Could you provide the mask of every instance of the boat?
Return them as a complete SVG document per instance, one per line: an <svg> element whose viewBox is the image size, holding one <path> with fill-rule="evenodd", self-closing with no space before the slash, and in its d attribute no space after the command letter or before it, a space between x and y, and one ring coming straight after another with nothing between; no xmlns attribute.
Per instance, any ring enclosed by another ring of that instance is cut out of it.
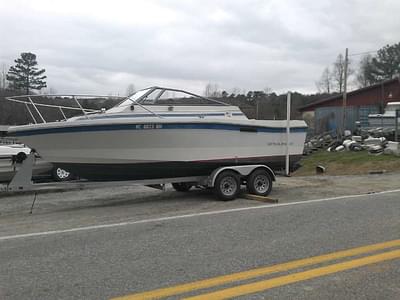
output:
<svg viewBox="0 0 400 300"><path fill-rule="evenodd" d="M255 164L264 164L275 170L285 168L286 136L286 120L260 120L248 119L238 107L181 90L161 87L150 87L136 92L109 109L89 110L83 108L77 97L72 95L77 104L74 110L81 110L82 115L66 118L64 113L67 107L54 105L63 114L63 121L46 122L40 111L40 105L52 106L48 104L39 104L32 100L32 96L25 96L30 100L23 100L23 96L10 97L8 100L25 103L36 124L9 127L8 133L39 153L44 159L83 178L91 180L133 180L207 175L217 168L223 166ZM289 150L291 166L295 164L302 156L307 127L303 120L290 120Z"/></svg>
<svg viewBox="0 0 400 300"><path fill-rule="evenodd" d="M396 110L400 110L400 102L388 102L386 107L385 110L384 114L372 114L368 115L369 128L370 127L381 127L390 128L394 129L396 125ZM398 121L400 121L400 118L398 118Z"/></svg>

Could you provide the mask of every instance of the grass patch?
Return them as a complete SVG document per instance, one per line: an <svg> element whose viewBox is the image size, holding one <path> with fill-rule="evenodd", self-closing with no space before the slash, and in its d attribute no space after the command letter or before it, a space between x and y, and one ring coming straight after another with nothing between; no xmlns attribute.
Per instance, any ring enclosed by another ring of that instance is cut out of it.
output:
<svg viewBox="0 0 400 300"><path fill-rule="evenodd" d="M315 168L318 165L323 165L326 169L326 174L331 175L354 175L367 174L372 171L378 171L383 170L389 172L400 171L400 158L393 155L386 155L382 154L377 156L368 154L368 151L354 152L330 152L323 150L321 150L305 157L300 161L302 167L292 174L295 176L303 176L316 175Z"/></svg>

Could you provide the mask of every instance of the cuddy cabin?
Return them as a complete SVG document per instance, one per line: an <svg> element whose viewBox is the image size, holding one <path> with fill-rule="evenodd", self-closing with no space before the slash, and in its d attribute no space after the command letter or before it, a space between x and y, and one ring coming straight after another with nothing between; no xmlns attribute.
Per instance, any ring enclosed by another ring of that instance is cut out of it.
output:
<svg viewBox="0 0 400 300"><path fill-rule="evenodd" d="M84 116L70 118L68 121L73 121L87 119L95 119L93 120L116 118L144 118L148 117L169 118L179 118L222 119L226 118L238 120L247 120L245 114L236 106L230 105L220 101L206 98L181 90L157 87L153 87L141 90L128 97L115 106L101 113L97 113Z"/></svg>

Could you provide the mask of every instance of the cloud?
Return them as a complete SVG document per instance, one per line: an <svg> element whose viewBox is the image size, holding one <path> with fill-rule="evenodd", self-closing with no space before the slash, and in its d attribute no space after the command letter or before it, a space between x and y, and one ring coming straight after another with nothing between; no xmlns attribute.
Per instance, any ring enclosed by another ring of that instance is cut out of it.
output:
<svg viewBox="0 0 400 300"><path fill-rule="evenodd" d="M315 83L325 66L331 64L337 55L347 47L354 53L379 49L384 45L398 42L399 19L396 12L400 9L400 3L394 0L374 1L370 0L328 1L264 1L252 0L244 2L223 0L181 1L174 0L160 1L76 1L54 1L50 0L26 1L19 0L0 2L0 63L11 65L20 52L31 51L37 54L39 65L47 69L48 85L60 92L71 93L85 92L123 94L128 84L133 83L139 88L151 85L167 85L202 92L207 82L214 82L226 90L235 87L249 90L262 89L267 86L278 92L293 90L315 92Z"/></svg>

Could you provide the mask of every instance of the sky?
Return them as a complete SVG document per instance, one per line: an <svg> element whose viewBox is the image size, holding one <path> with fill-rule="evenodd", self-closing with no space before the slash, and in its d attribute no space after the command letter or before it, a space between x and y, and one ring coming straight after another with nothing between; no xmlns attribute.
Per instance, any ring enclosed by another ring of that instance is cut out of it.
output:
<svg viewBox="0 0 400 300"><path fill-rule="evenodd" d="M48 87L59 93L79 93L124 95L129 84L134 84L136 89L157 85L184 89L201 94L208 83L217 84L221 90L262 90L267 87L276 92L297 91L304 93L317 92L316 83L325 67L331 65L339 53L343 53L348 46L354 68L360 55L353 54L376 50L387 44L400 42L400 0L339 0L333 1L317 0L240 0L158 0L115 0L111 1L93 0L0 0L0 65L11 66L22 51L36 53L39 66L46 69Z"/></svg>

